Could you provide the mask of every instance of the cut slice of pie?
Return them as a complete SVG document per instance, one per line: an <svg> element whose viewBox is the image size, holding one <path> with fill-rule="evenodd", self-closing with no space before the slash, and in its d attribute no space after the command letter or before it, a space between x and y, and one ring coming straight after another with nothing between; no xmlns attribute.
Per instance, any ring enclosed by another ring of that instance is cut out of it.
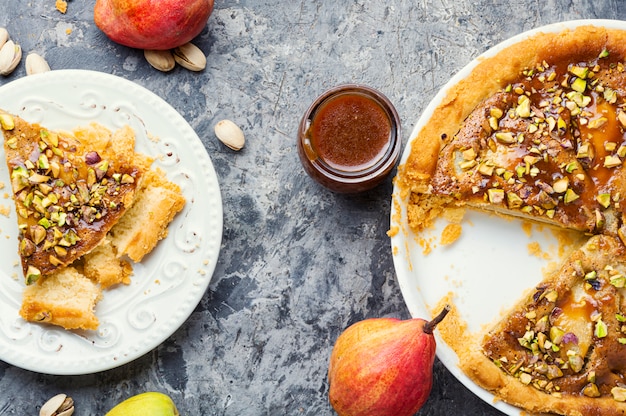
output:
<svg viewBox="0 0 626 416"><path fill-rule="evenodd" d="M456 345L462 357L462 369L483 387L509 402L533 412L553 412L569 415L623 415L626 411L626 291L626 249L619 238L599 235L589 239L585 245L571 254L560 269L539 284L494 327L475 345Z"/></svg>
<svg viewBox="0 0 626 416"><path fill-rule="evenodd" d="M4 147L16 208L19 231L19 252L27 282L31 283L39 277L48 275L71 264L96 247L132 204L138 187L143 175L150 166L151 159L134 152L134 133L128 126L112 134L102 126L93 125L86 129L78 130L76 134L52 131L37 124L30 124L17 116L1 113L2 131L5 138Z"/></svg>
<svg viewBox="0 0 626 416"><path fill-rule="evenodd" d="M31 124L16 116L0 111L0 127L5 139L4 148L17 212L19 252L27 285L25 289L19 314L27 321L53 324L69 329L95 330L99 324L95 309L104 291L120 284L128 284L133 271L132 262L140 262L168 233L168 225L184 207L186 200L180 187L167 179L164 170L150 168L153 159L135 151L135 134L128 125L114 132L96 123L67 132L53 131L37 124Z"/></svg>

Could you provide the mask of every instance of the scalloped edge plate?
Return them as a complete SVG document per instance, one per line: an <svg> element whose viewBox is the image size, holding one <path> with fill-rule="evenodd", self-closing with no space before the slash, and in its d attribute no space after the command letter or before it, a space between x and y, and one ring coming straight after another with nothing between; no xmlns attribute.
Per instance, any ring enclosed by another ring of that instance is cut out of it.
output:
<svg viewBox="0 0 626 416"><path fill-rule="evenodd" d="M25 322L18 314L24 282L17 252L17 227L6 163L0 162L0 182L6 184L0 204L11 209L9 216L0 216L0 291L0 359L15 366L42 373L61 375L89 374L121 366L154 349L177 330L188 318L204 295L215 269L221 245L223 225L223 208L217 176L209 156L195 131L174 108L155 94L134 82L110 74L83 70L56 70L15 80L0 87L0 108L52 129L69 130L94 121L114 130L128 123L136 132L136 150L156 158L153 166L162 168L170 179L180 186L187 200L185 207L169 226L169 233L141 263L135 265L131 285L120 285L106 291L95 309L101 325L94 331L67 331L55 326ZM4 152L2 148L0 160L4 161Z"/></svg>

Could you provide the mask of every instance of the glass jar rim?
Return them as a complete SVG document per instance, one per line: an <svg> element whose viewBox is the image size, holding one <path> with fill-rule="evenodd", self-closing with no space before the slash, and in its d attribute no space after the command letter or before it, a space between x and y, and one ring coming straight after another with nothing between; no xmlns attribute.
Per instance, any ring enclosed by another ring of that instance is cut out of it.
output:
<svg viewBox="0 0 626 416"><path fill-rule="evenodd" d="M327 163L315 153L309 144L309 151L317 157L308 157L310 163L315 167L317 171L328 179L346 183L358 183L365 182L391 169L396 163L399 156L401 143L400 130L400 118L395 108L389 99L379 91L371 87L361 84L349 83L336 86L325 91L316 98L308 108L301 120L298 132L299 145L306 146L302 142L307 140L307 134L317 111L325 104L337 97L347 94L357 94L365 96L375 102L384 111L390 122L389 142L386 150L380 156L376 162L360 170L349 171L336 168Z"/></svg>

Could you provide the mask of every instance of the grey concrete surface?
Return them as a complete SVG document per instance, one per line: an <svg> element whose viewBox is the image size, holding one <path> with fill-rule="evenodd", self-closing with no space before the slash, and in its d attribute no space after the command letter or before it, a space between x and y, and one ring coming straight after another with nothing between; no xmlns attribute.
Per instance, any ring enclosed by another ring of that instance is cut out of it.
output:
<svg viewBox="0 0 626 416"><path fill-rule="evenodd" d="M189 122L201 138L218 172L224 207L224 233L219 262L208 290L190 318L163 344L128 365L88 376L53 376L34 373L0 362L0 415L35 415L45 399L61 391L75 398L77 415L102 415L123 398L148 390L164 391L174 399L183 415L332 415L326 375L330 351L339 333L350 324L367 317L409 317L396 279L388 236L391 180L372 191L356 196L337 195L324 190L303 173L297 157L295 135L299 119L310 102L323 90L344 82L364 83L382 91L393 101L401 117L404 143L421 112L444 83L475 56L502 41L523 31L554 22L585 18L625 19L626 11L621 1L549 0L392 0L380 3L361 0L282 1L276 0L217 0L206 29L193 41L207 54L208 66L203 72L193 73L179 67L170 73L157 72L146 63L141 52L111 42L93 23L94 0L69 0L67 14L58 13L52 0L0 0L0 22L27 53L33 50L46 58L53 69L88 69L114 74L142 85L165 99ZM439 361L435 363L433 394L418 415L494 415L502 414L464 388ZM212 132L214 124L225 117L237 122L247 134L247 146L237 154L219 143ZM12 75L0 78L0 86L26 75L23 62Z"/></svg>

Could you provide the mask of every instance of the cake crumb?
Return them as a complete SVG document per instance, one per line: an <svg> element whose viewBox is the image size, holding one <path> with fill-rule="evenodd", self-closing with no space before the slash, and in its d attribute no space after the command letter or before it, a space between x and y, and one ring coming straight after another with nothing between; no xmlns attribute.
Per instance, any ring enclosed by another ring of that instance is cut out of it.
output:
<svg viewBox="0 0 626 416"><path fill-rule="evenodd" d="M443 245L447 245L451 244L457 240L461 236L462 228L461 224L452 223L454 224L448 224L444 229L441 234L441 238L440 243Z"/></svg>
<svg viewBox="0 0 626 416"><path fill-rule="evenodd" d="M424 250L422 251L423 255L429 255L433 248L431 242L429 239L423 238L419 238L418 243L422 248Z"/></svg>
<svg viewBox="0 0 626 416"><path fill-rule="evenodd" d="M56 0L55 6L57 10L63 14L65 14L67 10L67 2L64 0Z"/></svg>
<svg viewBox="0 0 626 416"><path fill-rule="evenodd" d="M160 142L160 138L159 137L154 135L151 132L147 132L146 134L148 139L153 142L155 143L159 143Z"/></svg>
<svg viewBox="0 0 626 416"><path fill-rule="evenodd" d="M538 243L540 242L532 242L527 245L529 255L534 256L538 258L548 260L550 259L550 255L542 249L540 244Z"/></svg>

